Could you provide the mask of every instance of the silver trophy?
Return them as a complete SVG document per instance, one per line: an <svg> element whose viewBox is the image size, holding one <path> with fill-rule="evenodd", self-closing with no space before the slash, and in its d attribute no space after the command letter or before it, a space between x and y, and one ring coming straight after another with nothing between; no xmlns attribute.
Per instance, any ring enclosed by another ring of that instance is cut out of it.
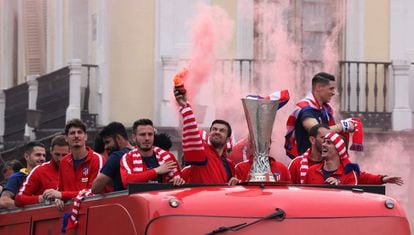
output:
<svg viewBox="0 0 414 235"><path fill-rule="evenodd" d="M254 99L242 99L243 106L249 131L249 142L253 155L253 163L251 168L249 182L274 182L275 179L271 171L268 157L271 143L271 137L273 125L278 107L280 101L276 100Z"/></svg>

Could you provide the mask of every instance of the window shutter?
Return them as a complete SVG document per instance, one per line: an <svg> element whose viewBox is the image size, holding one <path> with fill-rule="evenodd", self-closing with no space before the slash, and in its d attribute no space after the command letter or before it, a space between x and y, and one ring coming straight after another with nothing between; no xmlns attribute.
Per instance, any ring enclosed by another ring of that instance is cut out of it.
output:
<svg viewBox="0 0 414 235"><path fill-rule="evenodd" d="M26 75L40 74L40 75L45 73L46 57L45 59L46 53L46 0L24 0L24 24L26 56Z"/></svg>

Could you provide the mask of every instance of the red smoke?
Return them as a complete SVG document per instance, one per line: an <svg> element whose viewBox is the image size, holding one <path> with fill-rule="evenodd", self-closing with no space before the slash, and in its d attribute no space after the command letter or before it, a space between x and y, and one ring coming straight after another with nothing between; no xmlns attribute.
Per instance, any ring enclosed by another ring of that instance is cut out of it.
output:
<svg viewBox="0 0 414 235"><path fill-rule="evenodd" d="M321 42L323 46L322 55L322 66L309 68L305 66L302 49L302 45L292 38L292 33L286 27L286 13L291 7L288 0L274 2L270 1L256 1L254 7L255 31L254 53L253 80L248 82L239 80L239 71L227 68L217 71L219 59L230 58L227 49L233 35L233 23L224 11L216 6L199 5L196 18L192 19L192 47L189 65L190 76L186 84L191 98L206 102L214 101L215 111L214 118L221 118L231 122L237 140L248 135L247 127L240 99L249 94L267 95L276 90L289 89L291 101L277 113L273 130L271 155L281 162L288 164L289 160L285 155L283 147L286 121L296 102L303 97L310 88L311 79L316 72L324 71L338 75L337 71L339 58L338 39L344 25L344 15L338 11L335 16L330 30L330 34L325 36ZM387 185L387 195L393 196L402 203L408 215L412 216L408 208L409 203L409 190L414 191L410 177L410 154L398 140L379 142L371 137L366 139L366 151L361 154L350 153L354 161L360 164L363 170L374 173L401 176L405 179L405 186ZM200 88L209 91L212 96L200 96ZM338 115L340 107L339 103L333 103ZM292 19L290 22L299 22Z"/></svg>
<svg viewBox="0 0 414 235"><path fill-rule="evenodd" d="M226 12L222 9L216 6L208 6L204 4L197 4L197 17L191 21L191 41L192 43L188 68L189 72L189 81L185 83L190 95L196 95L200 89L200 87L207 83L214 71L214 67L217 60L220 56L226 55L226 49L233 35L233 21L230 20Z"/></svg>

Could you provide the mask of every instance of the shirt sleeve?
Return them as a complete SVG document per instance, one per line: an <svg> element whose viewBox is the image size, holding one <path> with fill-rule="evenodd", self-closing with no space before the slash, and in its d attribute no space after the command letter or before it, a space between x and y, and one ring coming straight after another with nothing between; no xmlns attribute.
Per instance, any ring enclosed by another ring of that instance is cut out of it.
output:
<svg viewBox="0 0 414 235"><path fill-rule="evenodd" d="M344 181L340 184L349 185L357 185L358 183L358 178L356 172L352 170L352 171L346 174L345 173Z"/></svg>
<svg viewBox="0 0 414 235"><path fill-rule="evenodd" d="M182 143L183 147L184 159L188 164L196 164L198 165L207 163L206 159L207 160L203 143L201 135L199 131L198 125L196 121L195 116L191 107L188 103L185 107L181 107L180 110L183 120L183 134Z"/></svg>
<svg viewBox="0 0 414 235"><path fill-rule="evenodd" d="M65 201L69 200L77 196L78 192L79 191L64 191L63 177L62 166L62 164L59 169L59 173L58 188L57 190L61 192L62 196L62 198L61 199Z"/></svg>
<svg viewBox="0 0 414 235"><path fill-rule="evenodd" d="M296 158L292 160L289 165L288 168L290 174L291 182L294 184L300 184L300 173L298 165L298 163L301 161Z"/></svg>
<svg viewBox="0 0 414 235"><path fill-rule="evenodd" d="M378 185L382 185L383 184L382 179L382 175L373 174L366 172L361 172L359 177L358 180L358 184Z"/></svg>
<svg viewBox="0 0 414 235"><path fill-rule="evenodd" d="M94 153L94 157L92 161L90 166L89 177L87 184L86 189L91 189L93 181L95 180L103 167L105 160L101 155L97 154Z"/></svg>
<svg viewBox="0 0 414 235"><path fill-rule="evenodd" d="M102 168L100 172L103 174L104 174L109 177L114 178L114 175L115 177L117 171L119 171L120 167L120 159L118 154L111 154L108 158L108 159Z"/></svg>
<svg viewBox="0 0 414 235"><path fill-rule="evenodd" d="M298 116L300 121L301 122L302 122L307 118L312 118L317 119L318 115L318 113L319 111L315 109L311 108L303 108L300 112Z"/></svg>
<svg viewBox="0 0 414 235"><path fill-rule="evenodd" d="M249 164L247 164L244 162L239 162L235 167L235 177L243 182L247 181L247 176L250 169L247 169L249 168L245 166Z"/></svg>
<svg viewBox="0 0 414 235"><path fill-rule="evenodd" d="M39 178L38 170L39 168L35 167L37 168L33 169L31 173L27 176L19 190L19 192L16 196L15 200L16 206L20 207L33 204L37 204L39 195L36 195L36 192L38 192L40 185L39 185L41 182Z"/></svg>
<svg viewBox="0 0 414 235"><path fill-rule="evenodd" d="M169 161L173 161L175 163L176 167L173 172L172 178L173 177L180 176L182 179L182 175L181 170L179 166L179 164L175 157L172 153L169 153L170 157Z"/></svg>
<svg viewBox="0 0 414 235"><path fill-rule="evenodd" d="M282 171L282 176L281 181L287 182L289 183L293 182L291 180L291 176L289 171L287 167L282 163L280 163L283 170Z"/></svg>
<svg viewBox="0 0 414 235"><path fill-rule="evenodd" d="M9 191L15 195L17 195L19 191L20 185L21 187L23 180L24 182L25 176L20 175L16 174L15 174L9 178L5 187L3 191Z"/></svg>
<svg viewBox="0 0 414 235"><path fill-rule="evenodd" d="M15 198L15 203L17 207L22 207L28 205L38 204L39 202L39 195L31 195L17 194Z"/></svg>

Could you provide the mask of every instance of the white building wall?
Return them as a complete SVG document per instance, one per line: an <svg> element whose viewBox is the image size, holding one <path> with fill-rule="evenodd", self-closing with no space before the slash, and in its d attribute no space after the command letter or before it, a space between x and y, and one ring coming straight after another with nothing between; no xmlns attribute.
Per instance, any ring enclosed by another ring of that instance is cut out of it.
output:
<svg viewBox="0 0 414 235"><path fill-rule="evenodd" d="M237 2L237 6L236 39L236 58L253 59L253 43L254 39L253 32L254 21L253 20L254 6L254 2L250 0L238 0Z"/></svg>
<svg viewBox="0 0 414 235"><path fill-rule="evenodd" d="M408 22L414 22L414 3L410 0L394 0L390 2L390 59L393 61L404 61L404 63L410 63L414 62L414 31ZM393 102L395 106L399 101L404 100L406 104L408 101L408 107L404 107L404 116L400 113L397 115L394 111L393 116L393 123L399 123L398 129L404 129L414 127L414 121L412 117L414 108L414 97L413 92L397 92L391 97L394 97ZM398 87L402 87L406 88L408 86L410 91L414 90L414 78L413 65L411 65L411 71L404 75L407 76L404 84L393 84L396 92ZM411 123L400 124L409 120ZM402 107L394 107L396 111Z"/></svg>
<svg viewBox="0 0 414 235"><path fill-rule="evenodd" d="M0 0L0 59L0 89L4 89L9 88L13 86L13 79L16 75L15 70L16 62L15 60L17 56L15 50L17 49L16 40L17 40L15 32L17 28L17 23L16 19L17 15L17 2L9 0Z"/></svg>
<svg viewBox="0 0 414 235"><path fill-rule="evenodd" d="M187 0L166 1L156 0L156 42L155 47L156 55L155 62L156 71L155 92L161 94L155 97L154 104L156 108L154 116L154 122L160 126L178 126L179 118L177 106L172 94L172 77L181 67L180 59L188 58L190 50L191 43L189 22L196 12L197 1ZM210 107L206 113L210 115L214 115L214 107ZM202 1L208 5L212 2L208 0Z"/></svg>

